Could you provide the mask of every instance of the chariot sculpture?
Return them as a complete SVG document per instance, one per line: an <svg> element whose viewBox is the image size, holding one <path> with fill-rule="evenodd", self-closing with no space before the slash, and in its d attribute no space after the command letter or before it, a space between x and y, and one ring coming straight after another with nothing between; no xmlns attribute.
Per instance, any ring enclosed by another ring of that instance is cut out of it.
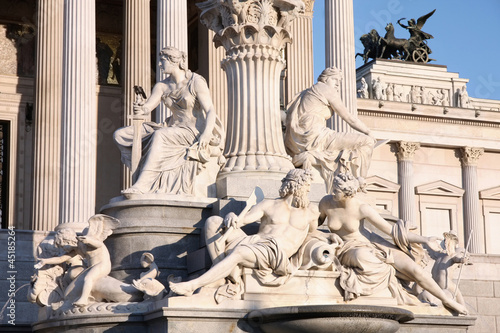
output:
<svg viewBox="0 0 500 333"><path fill-rule="evenodd" d="M397 22L400 26L409 31L410 35L410 39L396 38L394 32L394 25L389 22L385 28L386 34L382 38L374 28L367 34L361 35L360 40L365 48L363 54L357 52L356 56L361 56L366 64L369 59L383 58L384 59L396 59L420 63L426 63L433 60L429 56L432 52L430 48L427 44L427 40L435 38L432 35L421 30L428 18L434 14L435 9L427 14L422 16L415 21L415 19L408 20L408 26L400 22L406 18L400 18Z"/></svg>

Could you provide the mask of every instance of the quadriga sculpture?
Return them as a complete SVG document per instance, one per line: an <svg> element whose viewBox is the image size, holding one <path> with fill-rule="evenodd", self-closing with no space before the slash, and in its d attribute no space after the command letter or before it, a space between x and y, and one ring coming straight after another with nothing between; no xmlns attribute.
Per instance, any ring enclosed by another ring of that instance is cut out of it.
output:
<svg viewBox="0 0 500 333"><path fill-rule="evenodd" d="M168 77L154 86L151 96L145 101L134 102L134 114L139 115L147 115L162 102L170 109L172 115L161 124L150 122L143 123L141 130L142 144L142 157L139 164L138 177L133 186L123 191L124 194L161 193L187 195L195 195L195 178L212 159L221 164L223 163L222 153L224 134L220 121L216 115L206 81L203 77L188 70L186 54L173 47L166 47L160 53L161 57L160 66L162 70ZM122 162L130 168L131 164L134 133L134 126L129 126L117 130L113 136L122 154Z"/></svg>
<svg viewBox="0 0 500 333"><path fill-rule="evenodd" d="M363 185L371 160L372 154L376 141L368 127L360 120L349 112L344 105L340 96L339 85L343 77L342 71L333 66L324 70L318 78L318 82L295 97L288 107L286 121L285 144L288 154L292 156L294 166L306 169L317 167L325 181L328 193L332 192L331 184L335 175L344 164L350 168ZM334 131L326 126L326 121L332 117L335 113L343 119L353 128L362 133L346 133Z"/></svg>

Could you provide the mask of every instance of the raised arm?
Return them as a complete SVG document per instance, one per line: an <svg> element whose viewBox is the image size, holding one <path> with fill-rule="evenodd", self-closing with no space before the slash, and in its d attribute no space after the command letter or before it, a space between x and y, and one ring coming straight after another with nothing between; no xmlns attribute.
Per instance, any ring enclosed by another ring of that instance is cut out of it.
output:
<svg viewBox="0 0 500 333"><path fill-rule="evenodd" d="M362 216L361 218L365 218L376 227L380 230L388 235L392 235L392 225L383 218L374 208L367 204L361 204L360 208ZM410 232L407 233L407 238L410 243L421 243L426 244L434 248L434 242L439 239L436 237L427 237L423 236Z"/></svg>
<svg viewBox="0 0 500 333"><path fill-rule="evenodd" d="M166 85L162 82L158 82L154 87L152 91L151 96L147 99L145 103L141 105L134 103L134 113L140 115L144 114L146 115L148 114L159 105L160 102L163 94L166 88Z"/></svg>
<svg viewBox="0 0 500 333"><path fill-rule="evenodd" d="M34 266L35 268L39 269L46 265L56 265L61 264L68 261L76 255L76 252L72 251L74 252L70 252L70 254L65 254L57 257L47 258L43 258L39 259L38 263Z"/></svg>
<svg viewBox="0 0 500 333"><path fill-rule="evenodd" d="M338 115L344 120L354 129L360 132L372 137L370 129L360 120L348 111L338 93L329 90L327 85L322 85L321 88L324 95L328 101L333 112L334 112Z"/></svg>

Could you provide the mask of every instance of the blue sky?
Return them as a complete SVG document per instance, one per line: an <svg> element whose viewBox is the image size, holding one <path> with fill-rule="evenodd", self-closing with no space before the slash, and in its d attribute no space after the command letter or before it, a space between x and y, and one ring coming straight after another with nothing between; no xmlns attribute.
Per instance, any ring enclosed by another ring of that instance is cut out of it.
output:
<svg viewBox="0 0 500 333"><path fill-rule="evenodd" d="M460 77L469 79L468 92L471 97L493 99L500 100L500 0L481 0L477 1L451 0L354 0L354 17L356 52L362 53L364 48L359 40L360 36L374 28L383 36L385 32L384 28L387 23L391 22L396 26L395 34L397 38L408 38L410 33L396 24L397 20L404 17L404 23L411 18L417 19L436 8L434 15L428 19L422 30L433 35L434 39L429 40L428 44L432 51L431 58L436 59L432 64L446 65L449 72L458 72ZM314 8L313 30L314 46L314 69L316 78L325 67L324 50L324 0L316 0ZM356 68L363 64L363 60L359 56L356 61Z"/></svg>

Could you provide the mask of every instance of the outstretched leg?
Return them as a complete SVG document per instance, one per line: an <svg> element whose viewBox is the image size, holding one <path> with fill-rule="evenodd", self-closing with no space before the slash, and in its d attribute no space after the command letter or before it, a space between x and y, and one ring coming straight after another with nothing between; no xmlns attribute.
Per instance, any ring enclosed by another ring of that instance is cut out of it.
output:
<svg viewBox="0 0 500 333"><path fill-rule="evenodd" d="M414 281L420 286L442 301L443 305L450 309L457 311L460 314L466 315L468 312L465 306L455 301L446 294L433 279L431 275L427 272L414 261L404 253L396 250L397 251L393 251L394 257L394 264L395 269Z"/></svg>
<svg viewBox="0 0 500 333"><path fill-rule="evenodd" d="M195 279L190 281L177 283L173 282L169 282L170 289L179 295L183 295L188 296L192 295L195 290L201 287L205 286L218 280L227 277L236 266L239 265L249 268L256 268L256 257L253 251L248 246L237 246L232 253L211 268L201 276Z"/></svg>

